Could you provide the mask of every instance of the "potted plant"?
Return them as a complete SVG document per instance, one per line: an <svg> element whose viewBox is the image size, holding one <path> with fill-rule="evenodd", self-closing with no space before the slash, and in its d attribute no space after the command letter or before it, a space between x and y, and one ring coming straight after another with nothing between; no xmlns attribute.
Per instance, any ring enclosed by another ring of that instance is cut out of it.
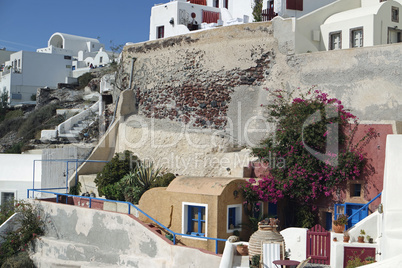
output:
<svg viewBox="0 0 402 268"><path fill-rule="evenodd" d="M368 264L376 262L374 258L375 257L369 256L367 257L366 257L364 262L362 263L367 264Z"/></svg>
<svg viewBox="0 0 402 268"><path fill-rule="evenodd" d="M248 254L248 245L246 245L242 243L240 244L239 244L236 246L237 254L243 256L247 256Z"/></svg>
<svg viewBox="0 0 402 268"><path fill-rule="evenodd" d="M348 243L350 238L349 233L346 231L345 233L344 231L343 242Z"/></svg>
<svg viewBox="0 0 402 268"><path fill-rule="evenodd" d="M373 238L369 235L366 236L368 242L371 243L373 243Z"/></svg>
<svg viewBox="0 0 402 268"><path fill-rule="evenodd" d="M360 236L358 236L358 242L360 243L364 243L364 239L365 233L364 229L361 229L360 232Z"/></svg>
<svg viewBox="0 0 402 268"><path fill-rule="evenodd" d="M333 221L333 229L335 233L342 233L344 230L345 226L348 222L348 216L345 214L341 214L337 219Z"/></svg>

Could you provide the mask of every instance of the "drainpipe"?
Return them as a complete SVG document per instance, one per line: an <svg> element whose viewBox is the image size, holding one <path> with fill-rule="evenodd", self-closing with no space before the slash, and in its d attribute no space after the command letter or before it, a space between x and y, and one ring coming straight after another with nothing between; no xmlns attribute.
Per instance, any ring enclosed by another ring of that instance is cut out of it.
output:
<svg viewBox="0 0 402 268"><path fill-rule="evenodd" d="M133 57L132 59L131 66L131 71L130 78L129 87L123 90L124 91L131 89L132 85L134 69L134 63L136 62L137 58ZM113 123L114 123L116 115L118 104L120 96L121 95L119 95L116 101L113 117L111 123L109 125L108 130Z"/></svg>

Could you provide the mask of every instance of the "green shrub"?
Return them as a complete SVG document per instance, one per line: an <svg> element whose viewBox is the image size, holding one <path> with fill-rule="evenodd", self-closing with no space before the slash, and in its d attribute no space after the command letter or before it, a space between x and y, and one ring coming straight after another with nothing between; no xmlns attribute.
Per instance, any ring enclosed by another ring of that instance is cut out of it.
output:
<svg viewBox="0 0 402 268"><path fill-rule="evenodd" d="M158 177L154 183L153 183L152 187L165 187L169 186L169 184L177 177L172 173L167 173L163 175Z"/></svg>
<svg viewBox="0 0 402 268"><path fill-rule="evenodd" d="M135 172L136 174L137 183L144 188L145 191L151 188L152 184L154 184L157 178L160 171L160 168L156 169L154 169L153 162L147 162L149 163L144 163L138 166Z"/></svg>
<svg viewBox="0 0 402 268"><path fill-rule="evenodd" d="M36 101L36 94L32 94L30 98L31 101Z"/></svg>
<svg viewBox="0 0 402 268"><path fill-rule="evenodd" d="M24 114L24 113L21 109L17 109L17 110L8 111L5 116L5 120L9 120L10 119L22 117Z"/></svg>
<svg viewBox="0 0 402 268"><path fill-rule="evenodd" d="M145 191L146 191L143 187L139 186L131 186L129 187L125 187L124 190L124 195L125 201L130 202L133 204L138 204L140 199Z"/></svg>
<svg viewBox="0 0 402 268"><path fill-rule="evenodd" d="M13 143L12 147L6 150L5 149L5 153L10 154L21 154L22 150L23 146L24 148L24 144L23 142L19 142L14 144Z"/></svg>
<svg viewBox="0 0 402 268"><path fill-rule="evenodd" d="M79 77L78 78L79 88L81 89L86 87L90 81L94 78L92 74L88 72L84 74Z"/></svg>
<svg viewBox="0 0 402 268"><path fill-rule="evenodd" d="M18 131L19 137L24 137L25 140L31 139L35 138L35 133L39 131L59 124L62 119L59 116L55 117L56 119L52 118L56 115L56 109L59 107L55 104L50 104L52 105L47 105L31 113L27 118L22 124Z"/></svg>
<svg viewBox="0 0 402 268"><path fill-rule="evenodd" d="M16 225L20 227L15 231L7 233L4 238L4 242L0 246L0 265L10 265L10 258L18 254L27 250L28 244L32 241L38 236L44 234L43 227L43 222L40 217L40 210L33 206L32 204L21 201L15 204L14 211L20 213L20 218L17 219ZM12 258L11 261L14 259L16 258ZM9 266L3 266L6 267L11 267ZM25 267L30 267L28 266L22 266Z"/></svg>
<svg viewBox="0 0 402 268"><path fill-rule="evenodd" d="M94 181L98 187L98 191L100 196L104 196L108 199L121 200L123 195L122 188L120 184L116 184L129 172L136 169L139 162L138 158L132 154L132 152L126 150L123 153L117 154L117 152L110 162L106 164L100 173L98 173Z"/></svg>
<svg viewBox="0 0 402 268"><path fill-rule="evenodd" d="M6 259L2 265L1 264L1 268L34 268L35 266L33 262L30 258L28 252L24 251L22 251Z"/></svg>
<svg viewBox="0 0 402 268"><path fill-rule="evenodd" d="M1 122L0 127L0 138L4 137L7 134L13 131L17 132L20 126L23 124L24 120L23 118L11 118L13 119L8 119Z"/></svg>
<svg viewBox="0 0 402 268"><path fill-rule="evenodd" d="M79 195L81 191L81 182L78 181L77 184L71 187L70 186L69 193L69 194L74 195Z"/></svg>

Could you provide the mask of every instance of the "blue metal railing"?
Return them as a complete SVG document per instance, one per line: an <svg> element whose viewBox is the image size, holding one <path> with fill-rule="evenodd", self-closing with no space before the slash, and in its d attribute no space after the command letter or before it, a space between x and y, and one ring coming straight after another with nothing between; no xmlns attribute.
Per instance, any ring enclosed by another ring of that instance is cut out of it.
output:
<svg viewBox="0 0 402 268"><path fill-rule="evenodd" d="M379 193L379 194L366 204L363 206L358 210L350 216L348 217L348 221L350 220L361 211L367 208L368 208L369 205L374 201L381 196L382 192Z"/></svg>
<svg viewBox="0 0 402 268"><path fill-rule="evenodd" d="M173 244L176 245L176 236L189 237L198 239L215 240L215 254L218 254L218 241L226 242L228 240L217 238L207 237L203 237L185 234L175 232L171 230L153 218L136 206L129 202L123 201L111 200L92 197L82 196L71 195L66 193L61 193L45 191L44 189L27 189L27 198L30 198L30 192L32 191L34 196L34 192L38 192L43 193L52 194L56 195L56 201L58 204L59 196L66 196L66 204L69 197L77 197L82 198L89 199L89 209L92 205L92 200L97 200L105 202L123 203L128 205L128 214L131 214L131 207L132 207L148 218L155 223L164 229L164 230L173 235Z"/></svg>

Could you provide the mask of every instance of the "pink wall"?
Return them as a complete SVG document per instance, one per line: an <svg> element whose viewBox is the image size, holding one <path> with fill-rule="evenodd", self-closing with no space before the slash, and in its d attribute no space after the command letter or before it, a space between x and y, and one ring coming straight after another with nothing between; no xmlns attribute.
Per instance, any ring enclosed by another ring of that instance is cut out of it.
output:
<svg viewBox="0 0 402 268"><path fill-rule="evenodd" d="M383 190L383 182L385 158L386 136L393 133L391 124L360 124L353 139L353 143L357 144L366 134L372 127L377 134L375 138L371 139L368 143L363 146L362 152L365 156L367 160L367 163L363 171L360 179L365 180L364 193L364 200L360 203L366 203L372 199ZM338 198L335 192L332 198L326 198L319 201L319 207L333 207L333 203L344 203L347 198L346 188L347 188L346 183L340 186L340 194ZM263 177L268 173L267 166L261 163L254 163L254 167L251 173L251 177L256 177L254 178ZM381 202L381 198L379 198L370 205L370 210L374 211Z"/></svg>

